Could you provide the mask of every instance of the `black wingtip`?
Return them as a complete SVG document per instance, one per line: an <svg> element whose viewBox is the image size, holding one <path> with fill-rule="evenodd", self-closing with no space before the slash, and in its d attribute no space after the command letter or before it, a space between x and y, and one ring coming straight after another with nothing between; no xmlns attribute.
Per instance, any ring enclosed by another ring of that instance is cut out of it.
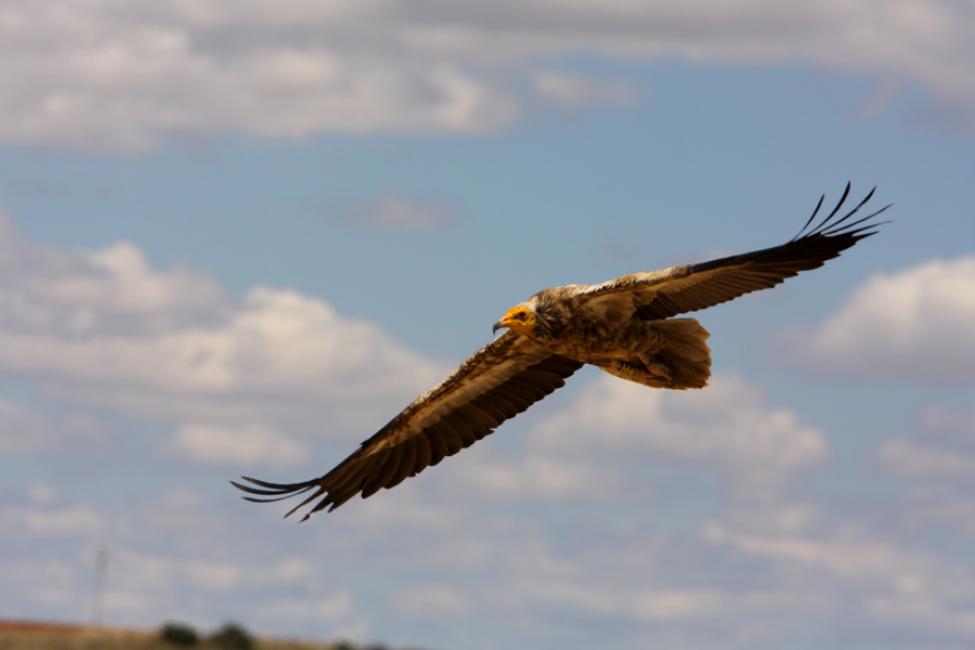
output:
<svg viewBox="0 0 975 650"><path fill-rule="evenodd" d="M229 483L246 494L241 497L245 500L256 503L267 503L285 500L312 491L312 493L304 499L296 506L287 511L284 515L285 519L302 507L315 500L322 497L323 503L332 503L327 491L321 484L320 478L298 483L275 483L242 475L241 479L250 485L232 480ZM307 516L301 521L307 520ZM314 508L311 512L315 512Z"/></svg>
<svg viewBox="0 0 975 650"><path fill-rule="evenodd" d="M824 200L822 196L813 213L807 220L798 234L789 242L796 242L803 239L817 237L835 238L839 236L863 238L867 230L872 230L890 221L879 222L871 221L894 204L887 204L866 216L850 221L874 196L878 186L872 187L868 193L848 212L841 214L840 210L848 198L852 188L852 183L848 181L841 196L831 212L814 225L811 225Z"/></svg>
<svg viewBox="0 0 975 650"><path fill-rule="evenodd" d="M833 209L809 234L815 234L821 231L826 225L830 223L833 218L838 212L847 199L852 188L852 182L848 181L840 198L837 202Z"/></svg>
<svg viewBox="0 0 975 650"><path fill-rule="evenodd" d="M793 237L791 241L795 241L796 239L800 238L814 219L820 210L825 199L825 193L822 193L813 211L797 234Z"/></svg>

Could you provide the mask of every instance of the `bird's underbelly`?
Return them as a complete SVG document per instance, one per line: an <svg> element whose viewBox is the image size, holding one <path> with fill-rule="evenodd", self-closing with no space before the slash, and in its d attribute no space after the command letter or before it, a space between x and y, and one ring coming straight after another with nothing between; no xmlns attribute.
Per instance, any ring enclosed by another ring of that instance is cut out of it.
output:
<svg viewBox="0 0 975 650"><path fill-rule="evenodd" d="M575 326L566 328L556 340L550 342L546 347L561 355L587 363L598 365L612 361L630 359L639 354L652 354L664 346L665 338L661 331L654 327L653 322L635 319L629 322L620 324L596 324L582 323Z"/></svg>

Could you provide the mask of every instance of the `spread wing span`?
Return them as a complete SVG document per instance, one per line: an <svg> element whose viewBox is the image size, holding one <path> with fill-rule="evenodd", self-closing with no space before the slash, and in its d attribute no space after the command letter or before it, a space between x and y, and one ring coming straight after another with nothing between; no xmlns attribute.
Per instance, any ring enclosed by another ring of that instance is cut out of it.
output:
<svg viewBox="0 0 975 650"><path fill-rule="evenodd" d="M382 488L390 488L490 434L501 423L523 411L564 384L564 380L580 367L582 363L547 351L529 339L509 331L482 348L463 363L443 382L414 401L336 467L321 477L299 483L279 484L243 476L247 484L232 482L234 486L251 495L244 498L259 502L276 501L308 493L307 497L284 516L318 500L301 521L327 507L332 511L357 494L367 497Z"/></svg>
<svg viewBox="0 0 975 650"><path fill-rule="evenodd" d="M882 223L875 218L891 206L887 205L864 215L874 189L850 209L844 208L852 187L848 184L832 211L820 217L824 195L795 237L782 245L701 263L627 275L596 285L567 285L543 290L509 310L496 325L509 330L470 357L439 385L418 398L333 469L319 477L299 483L274 483L247 477L232 483L252 501L269 502L300 496L304 497L286 516L308 506L304 519L322 509L334 510L357 494L365 498L384 488L390 488L493 432L501 423L523 411L562 385L587 360L620 377L658 388L703 388L711 368L706 329L690 318L646 324L723 303L753 291L770 288L803 271L817 268L874 233Z"/></svg>
<svg viewBox="0 0 975 650"><path fill-rule="evenodd" d="M821 197L815 209L798 234L791 241L778 246L692 265L677 266L657 271L626 275L610 281L581 288L578 294L581 305L598 311L619 310L634 312L644 320L656 320L702 309L731 300L749 292L773 287L802 271L818 268L860 240L876 233L876 228L883 224L872 220L891 206L886 205L867 215L854 218L872 197L876 188L872 189L857 205L845 213L840 213L852 187L848 183L842 196L831 212L814 225L826 195Z"/></svg>

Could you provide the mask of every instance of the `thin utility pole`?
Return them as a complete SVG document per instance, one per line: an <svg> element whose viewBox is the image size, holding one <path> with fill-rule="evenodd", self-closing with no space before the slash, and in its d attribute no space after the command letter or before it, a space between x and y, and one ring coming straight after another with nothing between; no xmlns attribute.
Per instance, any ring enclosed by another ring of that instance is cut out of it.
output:
<svg viewBox="0 0 975 650"><path fill-rule="evenodd" d="M92 596L92 625L97 628L102 626L104 613L104 593L106 582L109 558L109 550L104 546L99 546L96 551L95 560L95 566Z"/></svg>

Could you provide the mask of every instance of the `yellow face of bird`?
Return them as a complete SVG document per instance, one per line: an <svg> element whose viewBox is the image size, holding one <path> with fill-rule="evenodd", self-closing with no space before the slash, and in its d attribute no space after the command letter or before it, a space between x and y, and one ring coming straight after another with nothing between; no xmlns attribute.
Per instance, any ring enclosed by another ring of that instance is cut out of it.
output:
<svg viewBox="0 0 975 650"><path fill-rule="evenodd" d="M526 335L532 333L536 323L536 317L534 311L523 303L508 310L494 326L495 331L500 328L505 327L519 334Z"/></svg>

